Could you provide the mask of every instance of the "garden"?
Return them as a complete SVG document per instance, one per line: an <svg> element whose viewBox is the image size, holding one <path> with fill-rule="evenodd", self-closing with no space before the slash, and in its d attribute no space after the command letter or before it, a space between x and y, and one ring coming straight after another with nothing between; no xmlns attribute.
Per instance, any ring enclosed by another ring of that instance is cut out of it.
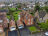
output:
<svg viewBox="0 0 48 36"><path fill-rule="evenodd" d="M16 8L9 8L8 7L9 11L7 14L7 18L10 19L11 19L10 16L11 14L16 22L18 19L18 14L22 11Z"/></svg>
<svg viewBox="0 0 48 36"><path fill-rule="evenodd" d="M41 31L34 26L32 26L27 28L29 29L31 33L36 33Z"/></svg>

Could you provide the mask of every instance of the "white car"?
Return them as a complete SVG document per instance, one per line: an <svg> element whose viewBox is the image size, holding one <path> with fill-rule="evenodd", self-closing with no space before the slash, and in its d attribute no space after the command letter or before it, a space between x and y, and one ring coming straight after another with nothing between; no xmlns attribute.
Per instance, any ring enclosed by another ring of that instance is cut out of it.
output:
<svg viewBox="0 0 48 36"><path fill-rule="evenodd" d="M24 28L24 25L21 20L18 20L17 23L18 29L20 29Z"/></svg>
<svg viewBox="0 0 48 36"><path fill-rule="evenodd" d="M10 27L10 31L12 31L16 30L16 27Z"/></svg>
<svg viewBox="0 0 48 36"><path fill-rule="evenodd" d="M24 26L25 25L21 24L17 27L20 29L24 28Z"/></svg>
<svg viewBox="0 0 48 36"><path fill-rule="evenodd" d="M45 32L45 35L48 36L48 32Z"/></svg>

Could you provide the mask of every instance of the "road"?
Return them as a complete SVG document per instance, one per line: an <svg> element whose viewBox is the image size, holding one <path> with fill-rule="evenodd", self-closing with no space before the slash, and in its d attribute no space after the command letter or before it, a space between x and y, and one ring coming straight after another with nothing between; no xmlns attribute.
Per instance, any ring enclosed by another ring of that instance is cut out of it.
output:
<svg viewBox="0 0 48 36"><path fill-rule="evenodd" d="M15 31L8 31L8 36L18 36L18 34L17 30Z"/></svg>
<svg viewBox="0 0 48 36"><path fill-rule="evenodd" d="M29 30L25 28L26 29L22 29L18 30L20 31L20 36L30 36L30 34Z"/></svg>

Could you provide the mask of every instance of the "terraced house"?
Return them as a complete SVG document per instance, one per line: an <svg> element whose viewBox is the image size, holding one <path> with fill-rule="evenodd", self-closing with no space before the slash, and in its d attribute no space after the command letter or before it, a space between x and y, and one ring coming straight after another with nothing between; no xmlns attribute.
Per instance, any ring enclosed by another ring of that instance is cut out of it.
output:
<svg viewBox="0 0 48 36"><path fill-rule="evenodd" d="M7 26L8 21L7 20L6 13L9 11L7 10L0 10L0 23L2 23L4 28L8 27Z"/></svg>
<svg viewBox="0 0 48 36"><path fill-rule="evenodd" d="M26 25L30 25L34 24L34 20L33 22L34 18L31 14L27 13L26 14L24 18L24 21Z"/></svg>
<svg viewBox="0 0 48 36"><path fill-rule="evenodd" d="M34 24L34 20L33 22L34 18L31 14L30 14L26 12L21 12L19 15L21 16L19 17L21 21L25 23L25 25L29 26L30 25Z"/></svg>

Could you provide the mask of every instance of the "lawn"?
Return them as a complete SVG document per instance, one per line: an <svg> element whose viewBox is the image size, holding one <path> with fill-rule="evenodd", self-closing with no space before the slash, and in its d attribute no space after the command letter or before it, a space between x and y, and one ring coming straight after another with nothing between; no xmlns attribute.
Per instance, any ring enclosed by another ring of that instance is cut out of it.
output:
<svg viewBox="0 0 48 36"><path fill-rule="evenodd" d="M10 13L13 13L11 15L13 16L15 21L19 20L18 19L18 14L23 10L20 10L16 8L9 8ZM9 18L10 20L10 16L6 16Z"/></svg>
<svg viewBox="0 0 48 36"><path fill-rule="evenodd" d="M10 8L10 10L16 10L16 8Z"/></svg>
<svg viewBox="0 0 48 36"><path fill-rule="evenodd" d="M13 12L13 16L15 21L19 20L18 19L18 14L22 11L15 11L17 12ZM11 16L7 15L7 18L10 19L10 17Z"/></svg>
<svg viewBox="0 0 48 36"><path fill-rule="evenodd" d="M16 22L18 19L18 14L22 11L17 11L13 13L13 16Z"/></svg>
<svg viewBox="0 0 48 36"><path fill-rule="evenodd" d="M37 28L34 26L27 28L32 32L33 31L37 31Z"/></svg>
<svg viewBox="0 0 48 36"><path fill-rule="evenodd" d="M11 16L7 15L7 18L10 19L10 17Z"/></svg>

